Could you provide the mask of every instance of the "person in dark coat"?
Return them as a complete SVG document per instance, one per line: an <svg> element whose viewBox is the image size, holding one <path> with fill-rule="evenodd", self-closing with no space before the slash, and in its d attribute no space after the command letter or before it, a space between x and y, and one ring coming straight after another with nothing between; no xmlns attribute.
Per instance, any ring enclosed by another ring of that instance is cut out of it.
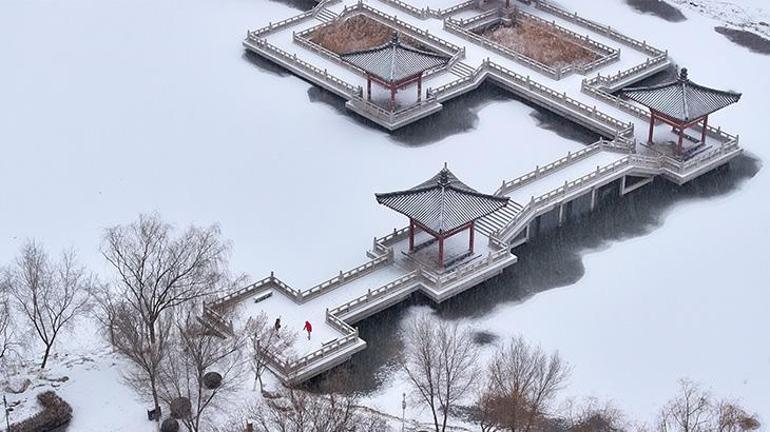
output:
<svg viewBox="0 0 770 432"><path fill-rule="evenodd" d="M308 332L308 340L312 339L311 338L312 326L309 321L306 321L303 329Z"/></svg>
<svg viewBox="0 0 770 432"><path fill-rule="evenodd" d="M281 326L281 320L279 316L278 318L276 318L274 326L274 330L277 334L280 330Z"/></svg>

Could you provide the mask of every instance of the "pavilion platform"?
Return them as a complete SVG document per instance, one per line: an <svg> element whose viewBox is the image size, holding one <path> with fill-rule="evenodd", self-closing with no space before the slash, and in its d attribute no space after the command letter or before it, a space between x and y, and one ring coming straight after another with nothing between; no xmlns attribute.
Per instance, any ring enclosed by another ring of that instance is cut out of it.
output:
<svg viewBox="0 0 770 432"><path fill-rule="evenodd" d="M711 125L689 129L680 150L675 150L680 135L668 125L652 122L653 141L649 140L651 113L645 106L616 94L621 89L669 67L671 63L667 52L624 34L611 27L574 14L544 0L512 3L524 12L585 38L583 42L600 44L606 52L616 52L589 72L562 75L491 45L463 30L473 22L491 17L489 3L480 7L478 1L446 2L438 6L402 0L322 0L315 9L248 33L244 47L278 64L302 78L345 99L347 108L391 131L441 111L445 102L476 89L486 80L603 136L601 141L500 183L500 188L491 195L508 199L508 205L474 220L473 253L468 253L468 236L461 234L445 239L444 255L439 257L433 237L418 231L410 249L409 226L375 239L364 263L306 289L292 288L273 274L204 306L204 316L213 328L225 335L254 315L264 311L271 319L280 316L286 329L300 333L305 320L311 321L315 329L310 341L301 333L291 351L273 358L270 369L286 383L300 382L336 366L367 346L353 325L419 292L438 303L490 279L518 261L514 249L530 240L547 222L559 225L582 208L592 212L609 194L627 195L661 177L680 185L728 163L742 153L737 136ZM370 90L371 72L352 65L341 57L309 42L306 36L312 28L362 13L450 58L445 65L421 74L419 90L415 82L398 91L394 100L388 90ZM702 135L708 138L707 145L694 149ZM232 322L225 318L228 309L238 312Z"/></svg>

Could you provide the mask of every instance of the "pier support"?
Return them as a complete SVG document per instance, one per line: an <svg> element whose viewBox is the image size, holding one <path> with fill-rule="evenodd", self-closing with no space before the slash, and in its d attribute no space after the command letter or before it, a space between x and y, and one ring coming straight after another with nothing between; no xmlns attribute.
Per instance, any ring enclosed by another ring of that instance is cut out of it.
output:
<svg viewBox="0 0 770 432"><path fill-rule="evenodd" d="M597 190L594 188L592 188L591 191L591 197L590 210L593 212L596 206L597 196Z"/></svg>

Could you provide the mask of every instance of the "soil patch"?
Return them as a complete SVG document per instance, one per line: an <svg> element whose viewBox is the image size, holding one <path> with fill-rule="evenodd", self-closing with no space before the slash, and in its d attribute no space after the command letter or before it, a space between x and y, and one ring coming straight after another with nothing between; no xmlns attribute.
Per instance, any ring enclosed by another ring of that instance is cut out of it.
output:
<svg viewBox="0 0 770 432"><path fill-rule="evenodd" d="M430 48L393 28L368 17L364 15L356 15L349 18L329 24L314 31L311 36L310 40L337 54L343 54L373 48L382 45L390 41L396 33L403 43L425 51L434 52Z"/></svg>
<svg viewBox="0 0 770 432"><path fill-rule="evenodd" d="M519 15L511 15L510 20L498 23L474 32L492 41L511 49L520 54L536 61L552 67L560 67L586 64L601 58L598 54L579 44L572 38L564 34L560 34L547 24Z"/></svg>

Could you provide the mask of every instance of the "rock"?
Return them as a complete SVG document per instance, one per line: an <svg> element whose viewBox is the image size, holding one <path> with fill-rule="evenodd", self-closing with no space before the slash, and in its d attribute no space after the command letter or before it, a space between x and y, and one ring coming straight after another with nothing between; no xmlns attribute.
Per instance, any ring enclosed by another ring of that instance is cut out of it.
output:
<svg viewBox="0 0 770 432"><path fill-rule="evenodd" d="M32 383L27 377L23 379L11 379L7 384L4 389L5 392L13 394L18 394L23 393L29 388Z"/></svg>

